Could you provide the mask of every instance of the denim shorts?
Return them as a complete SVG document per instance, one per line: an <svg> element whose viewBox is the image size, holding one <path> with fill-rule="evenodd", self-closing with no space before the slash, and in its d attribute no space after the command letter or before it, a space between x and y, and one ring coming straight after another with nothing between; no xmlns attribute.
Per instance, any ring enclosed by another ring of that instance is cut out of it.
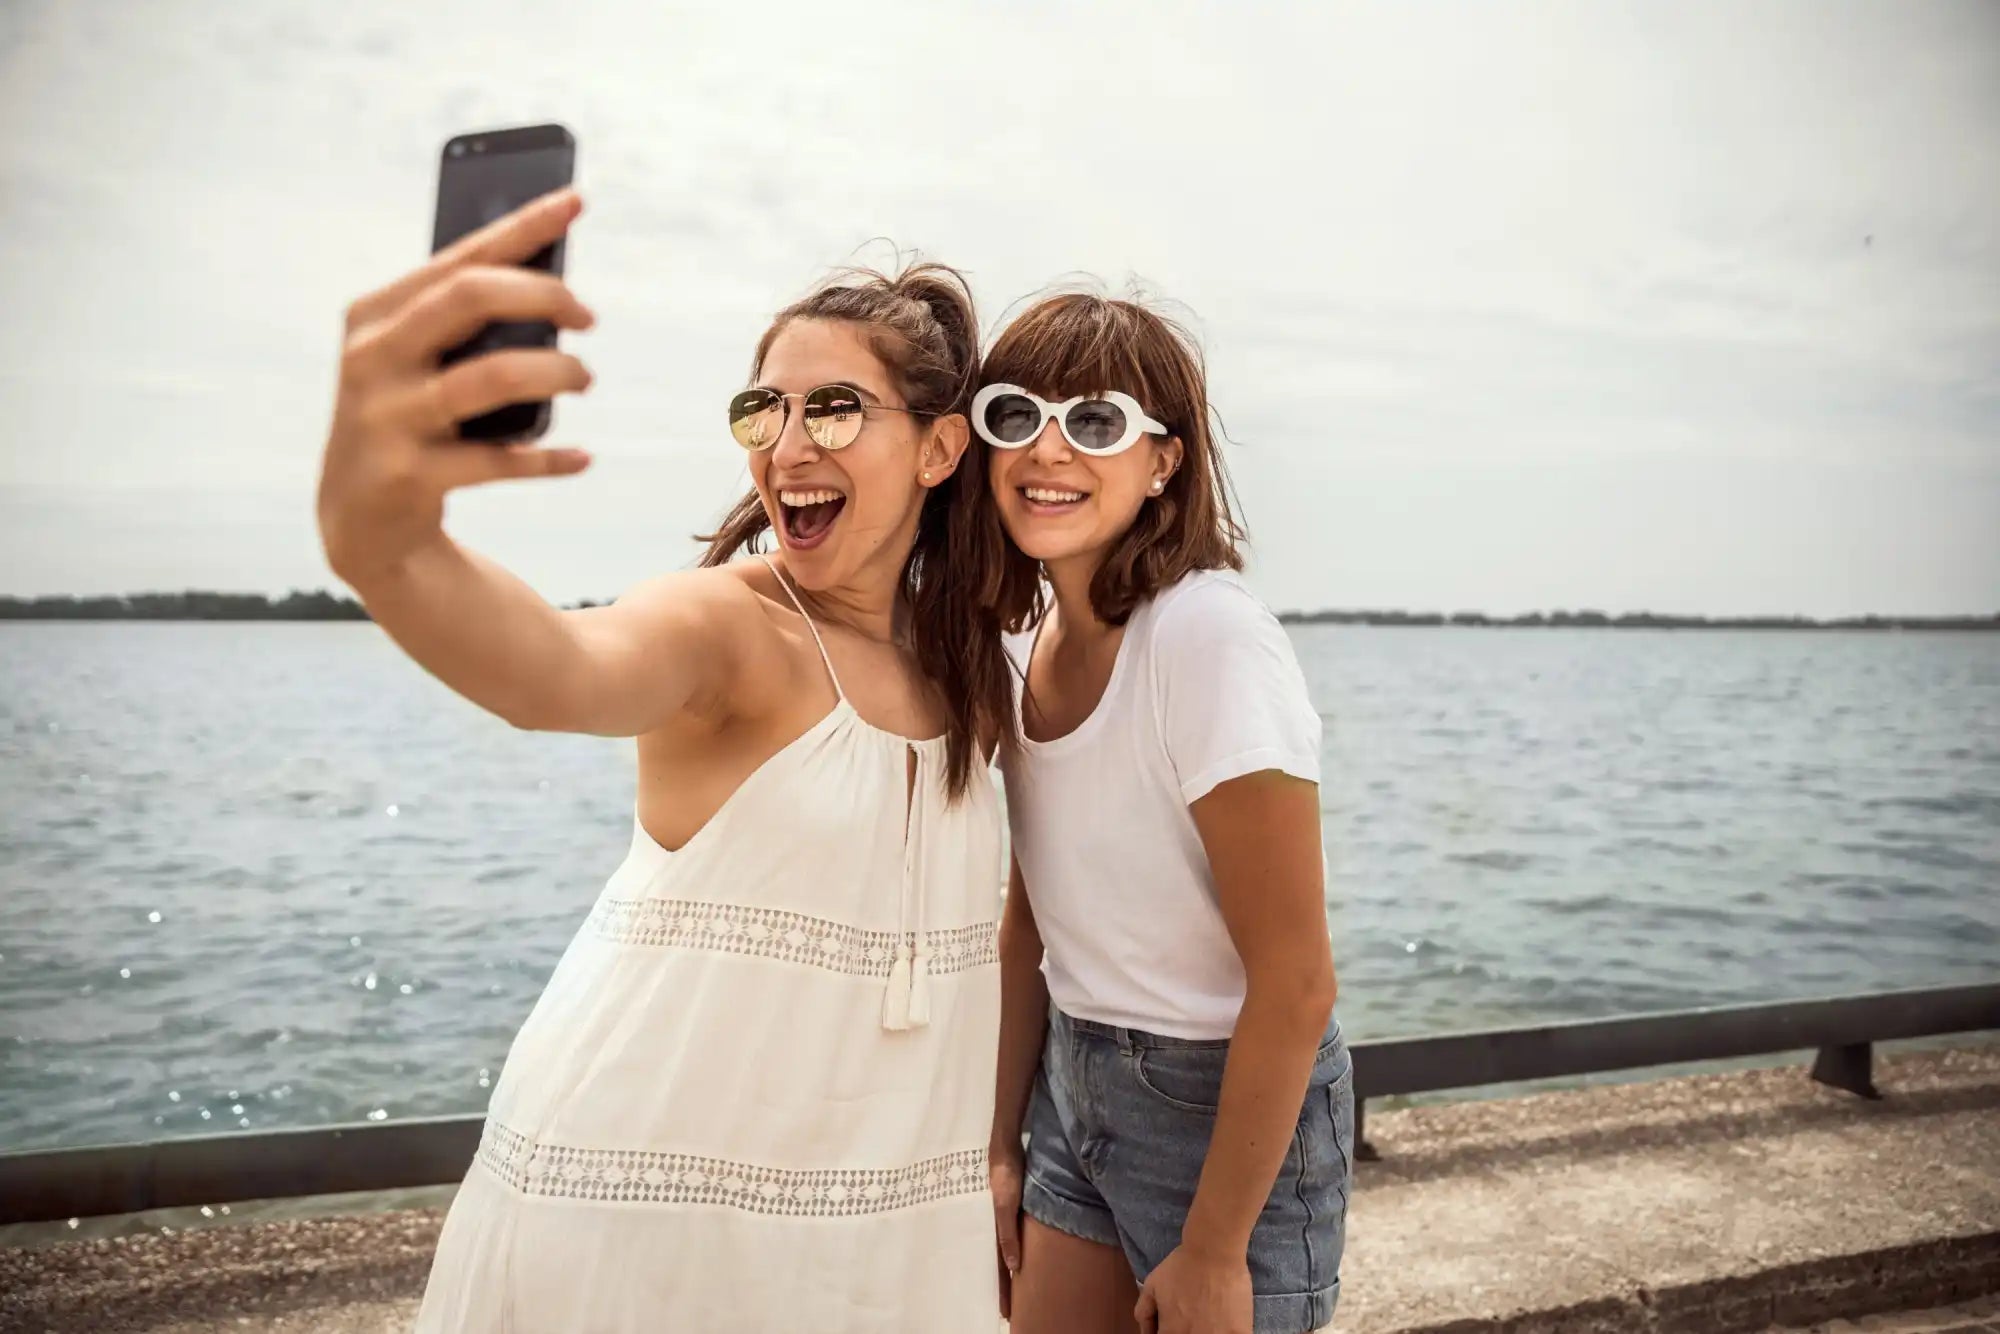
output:
<svg viewBox="0 0 2000 1334"><path fill-rule="evenodd" d="M1054 1009L1029 1113L1024 1211L1049 1227L1121 1249L1140 1283L1179 1245L1214 1127L1229 1040L1191 1041L1070 1018ZM1285 1159L1252 1233L1248 1261L1253 1285L1255 1334L1303 1334L1327 1325L1337 1303L1354 1134L1353 1074L1350 1055L1335 1021L1317 1051L1308 1089Z"/></svg>

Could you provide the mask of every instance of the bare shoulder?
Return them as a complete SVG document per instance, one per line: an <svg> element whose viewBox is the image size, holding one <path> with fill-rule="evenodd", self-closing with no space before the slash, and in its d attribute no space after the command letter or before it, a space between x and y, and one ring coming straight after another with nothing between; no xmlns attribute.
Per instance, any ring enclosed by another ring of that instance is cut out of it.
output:
<svg viewBox="0 0 2000 1334"><path fill-rule="evenodd" d="M611 606L642 616L674 616L698 618L726 631L736 619L743 619L746 629L758 613L760 599L737 564L719 567L672 571L652 576L624 591Z"/></svg>
<svg viewBox="0 0 2000 1334"><path fill-rule="evenodd" d="M610 605L581 613L602 634L627 639L636 648L665 636L698 643L707 651L727 654L736 650L753 648L757 632L770 624L761 613L761 599L728 567L675 571L652 576L627 589Z"/></svg>
<svg viewBox="0 0 2000 1334"><path fill-rule="evenodd" d="M763 597L737 565L660 573L631 586L611 604L574 613L577 626L598 658L643 691L646 679L663 685L668 677L678 683L676 708L709 717L754 712L783 687L786 656L780 649L780 636Z"/></svg>

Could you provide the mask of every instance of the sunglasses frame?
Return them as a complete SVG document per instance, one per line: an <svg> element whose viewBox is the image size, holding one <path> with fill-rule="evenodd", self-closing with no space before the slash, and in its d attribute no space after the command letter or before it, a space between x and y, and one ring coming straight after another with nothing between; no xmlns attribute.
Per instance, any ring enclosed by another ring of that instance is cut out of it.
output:
<svg viewBox="0 0 2000 1334"><path fill-rule="evenodd" d="M815 394L834 389L846 391L852 395L864 425L870 411L886 411L921 417L933 417L939 414L929 411L868 402L859 387L849 383L834 381L804 392L789 394L763 387L755 387L741 391L731 397L731 407L747 394L758 393L767 395L777 403L783 413L778 429L767 442L757 444L747 443L736 434L737 418L730 420L731 438L748 452L763 452L775 447L789 423L792 411L792 400L799 400L803 428L815 447L830 453L847 448L859 437L860 427L846 440L823 439L815 429L816 423L805 415L806 400ZM769 411L768 406L757 413L745 413L743 419Z"/></svg>
<svg viewBox="0 0 2000 1334"><path fill-rule="evenodd" d="M1116 390L1076 396L1055 404L1020 386L1002 383L984 386L975 396L971 414L973 427L987 443L998 449L1013 450L1029 447L1039 438L1051 417L1056 421L1065 440L1077 451L1092 457L1110 457L1128 450L1143 434L1169 435L1168 428L1151 417L1131 395ZM1067 413L1079 404L1094 401L1108 402L1125 413L1126 433L1111 446L1093 447L1081 443L1071 434L1067 421ZM985 419L987 409L996 398L1017 394L1040 407L1042 417L1032 433L1019 442L1002 441L988 428Z"/></svg>

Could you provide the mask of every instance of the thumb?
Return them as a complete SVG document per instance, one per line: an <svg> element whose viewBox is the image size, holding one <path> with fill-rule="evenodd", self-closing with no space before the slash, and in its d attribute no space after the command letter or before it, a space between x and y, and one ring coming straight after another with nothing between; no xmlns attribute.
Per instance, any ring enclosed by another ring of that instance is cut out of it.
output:
<svg viewBox="0 0 2000 1334"><path fill-rule="evenodd" d="M543 448L528 444L500 446L465 444L440 447L438 467L440 480L449 489L506 480L575 474L590 466L591 457L585 450L574 448Z"/></svg>

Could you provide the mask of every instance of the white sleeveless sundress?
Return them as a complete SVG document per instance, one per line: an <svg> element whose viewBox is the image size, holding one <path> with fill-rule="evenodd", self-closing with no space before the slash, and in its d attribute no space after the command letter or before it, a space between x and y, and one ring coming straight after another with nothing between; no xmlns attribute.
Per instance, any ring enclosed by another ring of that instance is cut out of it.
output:
<svg viewBox="0 0 2000 1334"><path fill-rule="evenodd" d="M985 1150L991 1127L999 1011L996 929L1004 871L999 803L983 767L956 805L944 795L944 739L910 741L863 721L826 662L839 701L826 716L756 770L683 849L669 854L640 829L514 1042L490 1105L481 1145L445 1223L415 1329L460 1332L935 1334L998 1328L995 1246Z"/></svg>

